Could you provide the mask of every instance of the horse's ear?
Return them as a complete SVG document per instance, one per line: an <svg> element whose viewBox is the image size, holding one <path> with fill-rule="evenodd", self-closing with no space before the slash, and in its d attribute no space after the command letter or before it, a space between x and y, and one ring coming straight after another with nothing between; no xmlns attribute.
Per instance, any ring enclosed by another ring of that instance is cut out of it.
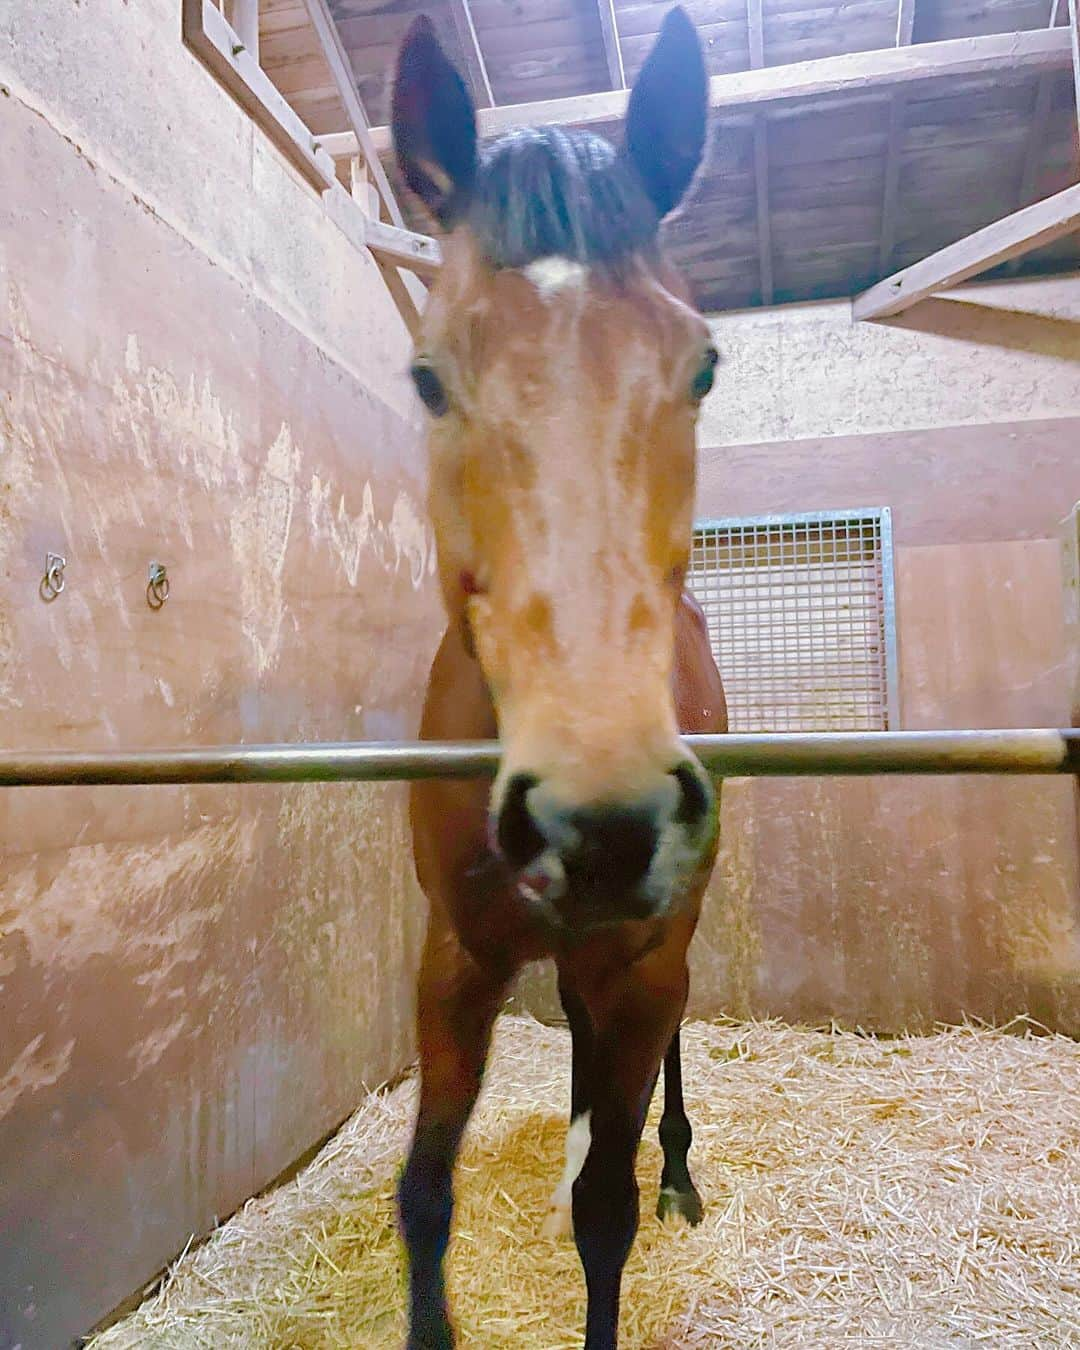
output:
<svg viewBox="0 0 1080 1350"><path fill-rule="evenodd" d="M429 17L421 15L411 24L399 54L392 95L392 133L396 157L403 179L444 228L450 228L467 203L476 177L477 141L474 107L462 79L441 48Z"/></svg>
<svg viewBox="0 0 1080 1350"><path fill-rule="evenodd" d="M638 75L630 95L626 126L626 154L641 178L661 219L674 209L687 190L700 163L705 145L708 99L708 86L703 54L695 27L680 5L666 15L658 39Z"/></svg>

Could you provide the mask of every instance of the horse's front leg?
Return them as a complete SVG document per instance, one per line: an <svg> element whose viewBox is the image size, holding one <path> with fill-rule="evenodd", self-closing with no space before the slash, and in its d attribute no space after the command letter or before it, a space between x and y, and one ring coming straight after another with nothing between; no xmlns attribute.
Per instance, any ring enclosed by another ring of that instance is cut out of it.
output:
<svg viewBox="0 0 1080 1350"><path fill-rule="evenodd" d="M421 1081L419 1107L411 1149L398 1187L398 1203L409 1273L409 1319L408 1350L450 1350L455 1338L446 1303L443 1261L449 1238L453 1201L453 1169L461 1139L480 1088L493 1024L508 981L479 967L451 931L430 929L420 972L417 1007L417 1026Z"/></svg>
<svg viewBox="0 0 1080 1350"><path fill-rule="evenodd" d="M573 1186L583 1166L590 1145L590 1107L589 1096L593 1074L592 1064L594 1033L588 1008L570 985L560 976L559 994L571 1034L572 1053L570 1121L566 1138L564 1170L550 1203L549 1211L543 1226L544 1235L555 1239L569 1236L572 1229L572 1202Z"/></svg>
<svg viewBox="0 0 1080 1350"><path fill-rule="evenodd" d="M686 1112L683 1097L680 1031L676 1030L664 1059L664 1106L658 1132L663 1151L663 1165L657 1215L663 1222L685 1222L694 1227L701 1222L703 1211L701 1200L689 1172L688 1156L692 1140L692 1127Z"/></svg>
<svg viewBox="0 0 1080 1350"><path fill-rule="evenodd" d="M623 1268L638 1228L639 1197L634 1165L643 1125L664 1052L670 1044L686 998L685 965L668 981L657 981L654 970L632 972L616 1004L599 1023L592 1064L590 1142L588 1155L573 1189L574 1236L586 1275L587 1305L585 1350L614 1350L617 1345L620 1291Z"/></svg>

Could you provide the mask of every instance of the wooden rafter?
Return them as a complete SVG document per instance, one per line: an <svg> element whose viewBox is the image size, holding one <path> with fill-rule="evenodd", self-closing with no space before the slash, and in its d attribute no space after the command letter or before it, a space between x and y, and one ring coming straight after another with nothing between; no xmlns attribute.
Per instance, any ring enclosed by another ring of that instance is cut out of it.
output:
<svg viewBox="0 0 1080 1350"><path fill-rule="evenodd" d="M259 59L259 0L231 0L231 4L226 11L227 17L245 49L257 60Z"/></svg>
<svg viewBox="0 0 1080 1350"><path fill-rule="evenodd" d="M596 0L607 66L612 89L621 90L627 88L624 64L618 30L614 0Z"/></svg>
<svg viewBox="0 0 1080 1350"><path fill-rule="evenodd" d="M354 140L353 154L359 154L367 165L380 199L384 212L392 224L403 228L404 220L385 171L382 166L371 132L371 127L357 89L354 74L326 0L302 0L318 40L346 114Z"/></svg>
<svg viewBox="0 0 1080 1350"><path fill-rule="evenodd" d="M760 279L761 301L765 307L773 304L774 288L769 191L768 131L765 112L761 111L755 116L753 129L756 218ZM764 33L762 0L747 0L747 14L750 60L751 69L764 69Z"/></svg>
<svg viewBox="0 0 1080 1350"><path fill-rule="evenodd" d="M1047 244L1080 228L1080 188L1078 184L1010 215L939 251L863 292L853 300L853 317L857 319L876 319L900 313L928 296L947 289L1020 255Z"/></svg>
<svg viewBox="0 0 1080 1350"><path fill-rule="evenodd" d="M334 161L315 139L212 0L183 0L182 29L185 42L263 130L283 155L317 191L324 192L336 179Z"/></svg>
<svg viewBox="0 0 1080 1350"><path fill-rule="evenodd" d="M744 117L749 121L757 110L835 95L889 95L893 90L911 88L929 80L955 79L1068 69L1071 59L1070 35L1063 29L1042 29L1017 33L992 35L840 55L783 66L773 66L712 76L709 83L710 107L727 120ZM477 115L480 136L493 136L520 125L583 125L618 122L625 116L628 92L617 90L567 98L484 109ZM356 154L357 147L347 134L320 138L335 157ZM381 154L391 149L389 127L372 128L372 140Z"/></svg>
<svg viewBox="0 0 1080 1350"><path fill-rule="evenodd" d="M390 228L396 236L411 236L404 228L404 219L372 141L369 121L357 89L351 66L326 0L303 0L347 115L360 156L375 186L382 209L390 218ZM365 231L365 239L403 320L414 338L419 331L420 321L418 302L424 293L420 284L399 272L399 265L405 265L410 272L419 270L414 264L431 252L424 245L430 245L437 251L435 241L422 236L410 237L418 242L416 248L399 256L392 250L381 247L378 235L380 221L367 220Z"/></svg>
<svg viewBox="0 0 1080 1350"><path fill-rule="evenodd" d="M449 8L455 27L466 68L466 76L475 105L479 108L493 107L495 103L489 76L468 0L448 0Z"/></svg>
<svg viewBox="0 0 1080 1350"><path fill-rule="evenodd" d="M895 46L900 47L905 47L911 44L913 36L915 12L915 0L898 0L896 39Z"/></svg>
<svg viewBox="0 0 1080 1350"><path fill-rule="evenodd" d="M392 263L428 280L436 275L442 264L441 248L438 239L375 221L368 221L365 231L365 241L380 262Z"/></svg>
<svg viewBox="0 0 1080 1350"><path fill-rule="evenodd" d="M185 43L203 61L277 147L319 193L325 194L328 212L352 242L369 247L407 326L415 333L419 320L418 302L424 290L415 276L404 276L398 269L428 277L440 266L441 254L437 241L401 228L403 219L387 183L385 172L373 147L364 161L356 152L362 134L370 147L370 133L365 121L357 121L351 134L354 149L353 196L361 205L359 209L350 202L338 181L335 163L277 89L213 0L183 0L182 29ZM370 218L365 187L369 179L374 180L379 207L388 203L399 224L389 226ZM351 107L346 88L339 88L344 105ZM352 93L362 118L363 110L354 87ZM385 197L377 190L380 179L385 186ZM328 57L332 71L338 63Z"/></svg>

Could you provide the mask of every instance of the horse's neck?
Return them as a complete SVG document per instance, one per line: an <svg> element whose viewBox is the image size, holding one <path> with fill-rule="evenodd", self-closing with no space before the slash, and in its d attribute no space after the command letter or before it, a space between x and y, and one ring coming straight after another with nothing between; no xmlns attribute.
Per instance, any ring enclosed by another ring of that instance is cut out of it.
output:
<svg viewBox="0 0 1080 1350"><path fill-rule="evenodd" d="M688 592L684 592L677 611L675 650L672 679L672 688L679 728L684 733L725 733L728 728L726 700L720 674L713 655L705 617L698 603Z"/></svg>
<svg viewBox="0 0 1080 1350"><path fill-rule="evenodd" d="M497 725L493 703L478 661L466 650L460 630L456 624L451 624L444 635L431 667L421 726L421 738L433 740L455 740L496 739Z"/></svg>
<svg viewBox="0 0 1080 1350"><path fill-rule="evenodd" d="M434 740L456 740L493 739L497 737L497 722L491 697L478 662L467 652L457 625L448 627L432 664L421 728L421 737ZM722 682L713 657L704 618L697 604L686 595L677 611L672 687L680 730L687 732L726 732L727 714Z"/></svg>

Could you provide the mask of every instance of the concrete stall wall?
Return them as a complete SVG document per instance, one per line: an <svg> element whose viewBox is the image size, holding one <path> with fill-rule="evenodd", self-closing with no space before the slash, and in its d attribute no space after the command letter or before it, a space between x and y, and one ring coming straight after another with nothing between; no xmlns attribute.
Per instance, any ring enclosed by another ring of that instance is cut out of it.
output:
<svg viewBox="0 0 1080 1350"><path fill-rule="evenodd" d="M976 286L927 301L887 324L852 324L848 304L821 304L717 317L713 328L725 364L702 418L699 513L702 517L891 506L896 547L901 725L912 729L1064 725L1070 720L1070 676L1066 650L1060 523L1080 496L1080 277L1044 281ZM735 781L725 785L723 854L695 951L694 1009L843 1022L893 1031L971 1015L1001 1022L1022 1013L1080 1034L1080 875L1075 786L1066 780L959 779Z"/></svg>
<svg viewBox="0 0 1080 1350"><path fill-rule="evenodd" d="M320 202L181 43L179 0L40 0L0 8L0 736L5 747L121 748L244 741L411 737L440 620L424 506L424 457L406 367L408 339L370 257L350 238L347 205ZM411 1057L411 977L425 912L415 886L401 786L24 790L0 793L0 1347L58 1349L133 1292L185 1244L277 1175L351 1111L363 1087L395 1074ZM47 605L37 590L49 549L67 557L65 592ZM158 613L144 598L150 560L166 563L172 592Z"/></svg>
<svg viewBox="0 0 1080 1350"><path fill-rule="evenodd" d="M1072 676L1067 656L1060 523L1080 496L1080 277L967 288L929 301L890 323L853 325L847 302L721 314L712 322L722 364L701 421L698 518L890 506L896 543L901 719L906 728L1068 725ZM693 951L691 1011L846 1023L894 1031L972 1016L1003 1022L1021 1013L1080 1034L1080 873L1075 785L1065 780L959 779L731 780L724 787L722 852ZM521 1000L544 1017L560 1014L550 976L538 970L522 981Z"/></svg>

